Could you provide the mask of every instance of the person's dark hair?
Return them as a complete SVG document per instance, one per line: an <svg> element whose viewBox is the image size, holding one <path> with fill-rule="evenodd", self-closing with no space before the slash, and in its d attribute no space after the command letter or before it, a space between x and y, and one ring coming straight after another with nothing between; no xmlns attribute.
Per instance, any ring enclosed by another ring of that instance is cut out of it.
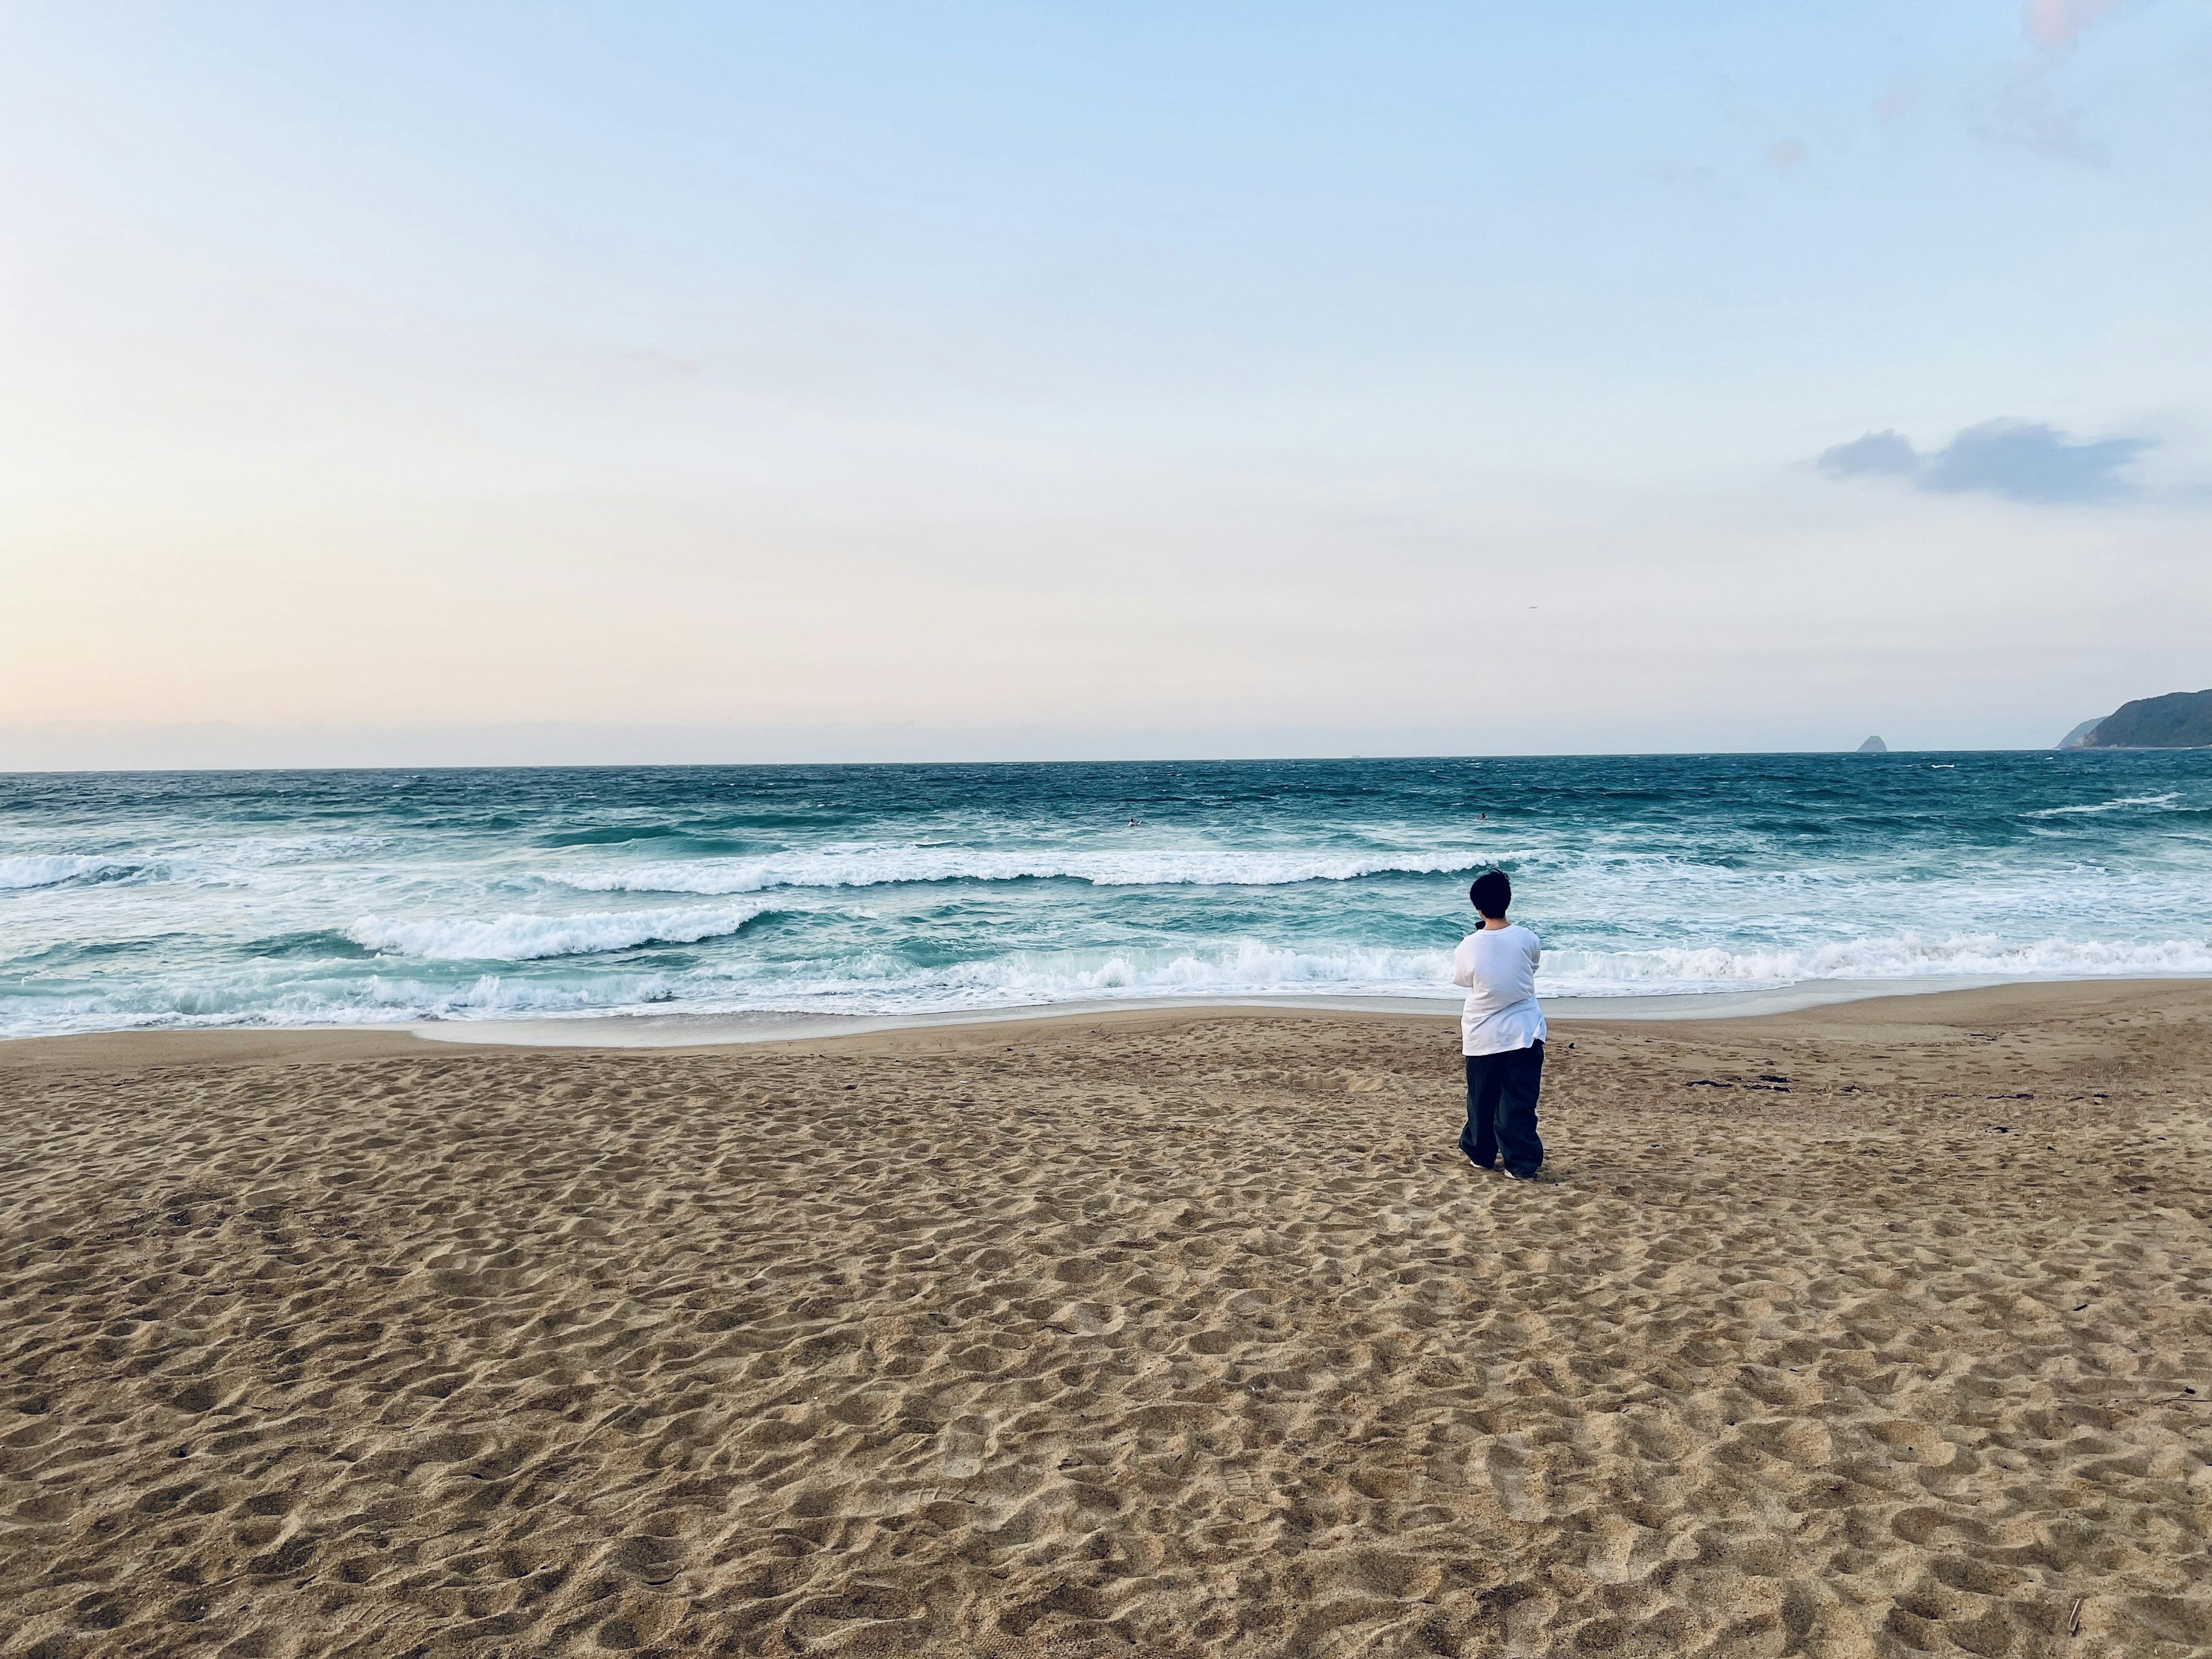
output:
<svg viewBox="0 0 2212 1659"><path fill-rule="evenodd" d="M1479 877L1470 887L1470 898L1476 909L1486 919L1500 919L1505 915L1511 900L1511 888L1509 878L1501 871L1493 870Z"/></svg>

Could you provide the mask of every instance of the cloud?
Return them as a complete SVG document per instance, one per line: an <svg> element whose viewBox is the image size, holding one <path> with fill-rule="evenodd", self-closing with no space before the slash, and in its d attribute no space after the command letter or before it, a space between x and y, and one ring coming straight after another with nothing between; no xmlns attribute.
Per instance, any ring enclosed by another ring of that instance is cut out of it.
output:
<svg viewBox="0 0 2212 1659"><path fill-rule="evenodd" d="M2122 438L2076 444L2054 428L2037 422L1996 420L1963 430L1948 447L1930 458L1917 481L1922 489L1942 491L1990 490L2019 501L2069 501L2104 500L2126 493L2129 485L2117 475L2121 468L2154 446L2150 440Z"/></svg>
<svg viewBox="0 0 2212 1659"><path fill-rule="evenodd" d="M2070 161L2101 168L2107 160L2102 145L2082 132L2079 112L2059 106L2048 82L2041 76L2030 72L2016 76L1987 119L1976 127L1977 135L1993 142L2021 147L2046 160Z"/></svg>
<svg viewBox="0 0 2212 1659"><path fill-rule="evenodd" d="M1817 459L1821 470L1838 479L1868 475L1909 473L1917 471L1921 459L1911 442L1893 429L1869 433L1856 440L1832 447Z"/></svg>
<svg viewBox="0 0 2212 1659"><path fill-rule="evenodd" d="M1801 140L1791 138L1777 142L1769 148L1765 155L1766 162L1778 173L1786 176L1797 171L1805 166L1809 157L1808 147Z"/></svg>
<svg viewBox="0 0 2212 1659"><path fill-rule="evenodd" d="M1821 471L1837 480L1882 475L1910 477L1917 489L1939 493L1988 492L2014 501L2043 503L2090 502L2115 500L2132 492L2120 471L2154 445L2151 439L2118 438L2076 443L2058 429L2041 422L1998 419L1965 428L1942 448L1923 454L1896 430L1875 431L1826 450L1816 460Z"/></svg>
<svg viewBox="0 0 2212 1659"><path fill-rule="evenodd" d="M2071 46L2082 32L2117 8L2120 0L2025 0L2022 9L2022 29L2030 38L2046 48L2061 49Z"/></svg>
<svg viewBox="0 0 2212 1659"><path fill-rule="evenodd" d="M2100 167L2106 164L2103 145L2082 131L2081 112L2061 103L2051 80L2056 70L2084 32L2120 9L2125 0L2024 0L2021 13L2022 32L2040 49L2030 58L2014 66L1990 111L1974 127L1978 136L1996 143L2024 148L2040 157Z"/></svg>

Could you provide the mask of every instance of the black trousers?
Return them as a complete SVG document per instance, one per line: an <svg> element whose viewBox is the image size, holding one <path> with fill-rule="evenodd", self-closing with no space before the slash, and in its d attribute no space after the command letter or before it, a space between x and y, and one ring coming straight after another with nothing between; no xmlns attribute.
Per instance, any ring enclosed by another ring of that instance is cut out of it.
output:
<svg viewBox="0 0 2212 1659"><path fill-rule="evenodd" d="M1540 1040L1527 1048L1488 1054L1465 1056L1468 1094L1468 1121L1459 1143L1462 1151L1479 1166L1491 1168L1502 1158L1508 1172L1524 1177L1534 1175L1543 1163L1543 1147L1537 1129L1537 1107L1545 1048Z"/></svg>

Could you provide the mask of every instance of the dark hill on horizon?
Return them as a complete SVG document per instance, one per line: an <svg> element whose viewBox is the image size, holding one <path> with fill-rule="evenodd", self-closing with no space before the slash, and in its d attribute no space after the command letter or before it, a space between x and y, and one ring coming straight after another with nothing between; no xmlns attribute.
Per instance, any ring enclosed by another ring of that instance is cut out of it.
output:
<svg viewBox="0 0 2212 1659"><path fill-rule="evenodd" d="M2114 713L2062 740L2061 747L2162 749L2212 747L2212 689L2193 692L2179 692L2129 702Z"/></svg>

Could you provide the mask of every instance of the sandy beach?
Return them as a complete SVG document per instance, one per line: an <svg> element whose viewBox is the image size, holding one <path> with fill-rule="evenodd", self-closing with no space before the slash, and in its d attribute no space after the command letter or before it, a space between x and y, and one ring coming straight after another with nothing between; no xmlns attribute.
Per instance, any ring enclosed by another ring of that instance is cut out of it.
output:
<svg viewBox="0 0 2212 1659"><path fill-rule="evenodd" d="M1454 1021L1365 1014L1154 1010L687 1052L464 1048L387 1033L139 1035L0 1044L0 1655L589 1653L1086 1655L2179 1655L2212 1650L2212 984L2142 981L1988 988L1727 1021L1555 1024L1543 1107L1547 1180L1528 1187L1472 1171L1452 1147L1462 1108Z"/></svg>

